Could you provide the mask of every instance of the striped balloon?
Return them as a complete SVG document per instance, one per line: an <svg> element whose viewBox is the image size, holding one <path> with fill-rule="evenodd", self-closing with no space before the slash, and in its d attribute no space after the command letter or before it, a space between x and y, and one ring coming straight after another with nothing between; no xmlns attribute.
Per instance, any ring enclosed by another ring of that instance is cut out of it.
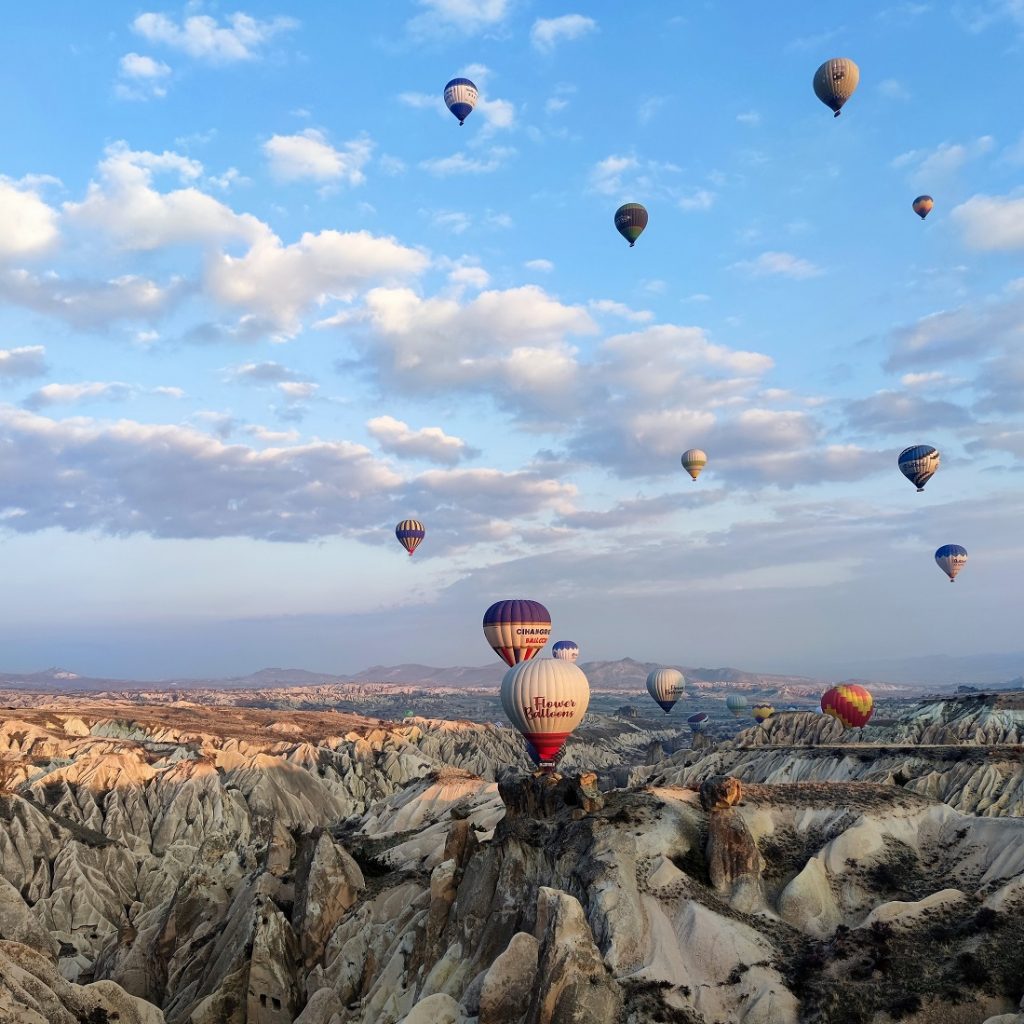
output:
<svg viewBox="0 0 1024 1024"><path fill-rule="evenodd" d="M686 719L691 730L694 734L706 732L710 723L710 717L705 713L701 712L690 716Z"/></svg>
<svg viewBox="0 0 1024 1024"><path fill-rule="evenodd" d="M776 712L772 704L765 702L760 702L753 705L752 710L752 714L754 718L758 723L762 723L772 716Z"/></svg>
<svg viewBox="0 0 1024 1024"><path fill-rule="evenodd" d="M667 715L685 692L685 681L682 673L672 668L659 668L650 672L647 678L647 688L650 694Z"/></svg>
<svg viewBox="0 0 1024 1024"><path fill-rule="evenodd" d="M577 661L580 651L579 647L574 641L561 640L553 644L552 649L553 658L573 662Z"/></svg>
<svg viewBox="0 0 1024 1024"><path fill-rule="evenodd" d="M954 582L957 575L967 563L968 555L966 549L959 545L953 544L947 544L939 548L935 554L935 559L940 568L949 576L950 582Z"/></svg>
<svg viewBox="0 0 1024 1024"><path fill-rule="evenodd" d="M748 704L746 697L741 694L729 694L726 699L726 707L734 716L738 717L746 711Z"/></svg>
<svg viewBox="0 0 1024 1024"><path fill-rule="evenodd" d="M922 195L915 198L912 205L914 211L923 221L933 209L934 202L931 196L926 195Z"/></svg>
<svg viewBox="0 0 1024 1024"><path fill-rule="evenodd" d="M421 522L414 519L407 519L399 522L395 529L396 537L411 557L425 537L425 527Z"/></svg>
<svg viewBox="0 0 1024 1024"><path fill-rule="evenodd" d="M512 723L526 739L528 752L539 765L553 765L568 737L583 719L588 706L590 693L587 678L579 667L569 662L553 659L536 659L516 665L506 672L501 685L502 707Z"/></svg>
<svg viewBox="0 0 1024 1024"><path fill-rule="evenodd" d="M708 460L705 451L698 449L689 449L682 454L681 459L682 466L691 477L693 481L696 481L701 472L706 465Z"/></svg>
<svg viewBox="0 0 1024 1024"><path fill-rule="evenodd" d="M833 111L835 117L839 117L842 106L852 95L859 82L859 67L849 58L834 58L824 62L816 71L813 81L814 91L818 98Z"/></svg>
<svg viewBox="0 0 1024 1024"><path fill-rule="evenodd" d="M635 242L645 229L648 223L648 213L643 205L636 203L626 203L617 209L614 216L614 223L617 230L629 243L630 247L634 246Z"/></svg>
<svg viewBox="0 0 1024 1024"><path fill-rule="evenodd" d="M483 628L486 639L498 655L511 667L534 657L547 642L551 631L551 618L546 608L538 602L524 599L498 601L490 606L483 617Z"/></svg>
<svg viewBox="0 0 1024 1024"><path fill-rule="evenodd" d="M821 698L820 704L823 712L837 719L847 728L858 728L867 724L873 712L873 699L869 691L861 686L853 684L842 684L830 688Z"/></svg>
<svg viewBox="0 0 1024 1024"><path fill-rule="evenodd" d="M479 92L475 84L467 78L455 78L447 83L444 90L444 101L449 110L458 120L460 126L464 124L465 118L469 116L476 104L479 96Z"/></svg>
<svg viewBox="0 0 1024 1024"><path fill-rule="evenodd" d="M923 491L925 485L939 468L940 460L940 452L931 445L918 444L904 449L898 457L898 466L902 474L917 487L918 492Z"/></svg>

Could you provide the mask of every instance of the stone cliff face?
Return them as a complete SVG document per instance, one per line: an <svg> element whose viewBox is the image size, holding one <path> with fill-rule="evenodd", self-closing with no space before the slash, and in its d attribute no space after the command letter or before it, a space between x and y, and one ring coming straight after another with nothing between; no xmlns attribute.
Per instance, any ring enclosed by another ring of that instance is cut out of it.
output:
<svg viewBox="0 0 1024 1024"><path fill-rule="evenodd" d="M908 1024L1017 1024L1024 958L1024 822L1012 814L1011 747L963 743L961 761L944 748L851 745L818 716L785 716L706 751L685 751L640 770L625 789L593 774L532 775L515 767L519 749L510 730L428 721L386 728L353 716L162 708L115 715L48 709L9 713L0 734L0 1021L110 1021L181 1024L528 1024L684 1022ZM593 745L611 752L612 736Z"/></svg>

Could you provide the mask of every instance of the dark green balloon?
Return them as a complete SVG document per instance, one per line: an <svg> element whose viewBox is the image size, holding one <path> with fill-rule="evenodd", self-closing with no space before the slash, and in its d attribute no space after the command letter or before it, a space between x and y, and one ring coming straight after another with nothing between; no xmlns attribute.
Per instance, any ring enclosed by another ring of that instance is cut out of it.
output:
<svg viewBox="0 0 1024 1024"><path fill-rule="evenodd" d="M614 216L615 227L624 238L633 246L648 224L648 213L643 205L636 203L628 203L619 207Z"/></svg>

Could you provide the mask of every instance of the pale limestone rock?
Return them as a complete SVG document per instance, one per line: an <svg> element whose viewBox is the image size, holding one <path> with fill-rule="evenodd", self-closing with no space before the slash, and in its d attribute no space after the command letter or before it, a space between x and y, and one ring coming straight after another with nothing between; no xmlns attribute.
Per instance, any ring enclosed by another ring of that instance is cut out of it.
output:
<svg viewBox="0 0 1024 1024"><path fill-rule="evenodd" d="M22 899L16 889L2 877L0 877L0 939L17 942L30 947L55 960L58 952L58 944Z"/></svg>
<svg viewBox="0 0 1024 1024"><path fill-rule="evenodd" d="M540 946L538 940L528 933L518 932L512 936L507 947L492 963L483 978L479 1000L479 1024L515 1024L527 1011L536 979Z"/></svg>
<svg viewBox="0 0 1024 1024"><path fill-rule="evenodd" d="M418 1002L402 1020L402 1024L464 1024L465 1019L457 1002L449 995L442 993L435 993Z"/></svg>
<svg viewBox="0 0 1024 1024"><path fill-rule="evenodd" d="M647 881L648 887L654 890L674 885L687 877L668 857L660 856L655 861L652 870L648 876Z"/></svg>
<svg viewBox="0 0 1024 1024"><path fill-rule="evenodd" d="M778 898L778 911L783 920L807 934L820 938L830 936L841 922L841 914L832 890L831 881L822 860L818 857L812 857L800 872L785 888Z"/></svg>
<svg viewBox="0 0 1024 1024"><path fill-rule="evenodd" d="M328 988L323 988L318 990L310 997L302 1011L295 1020L294 1024L330 1024L332 1018L336 1013L340 1014L344 1012L344 1005L333 990Z"/></svg>
<svg viewBox="0 0 1024 1024"><path fill-rule="evenodd" d="M879 905L868 914L860 926L866 928L877 922L886 922L905 927L918 923L918 919L933 911L949 910L962 905L969 900L966 894L959 889L947 888L934 893L918 901L892 901Z"/></svg>

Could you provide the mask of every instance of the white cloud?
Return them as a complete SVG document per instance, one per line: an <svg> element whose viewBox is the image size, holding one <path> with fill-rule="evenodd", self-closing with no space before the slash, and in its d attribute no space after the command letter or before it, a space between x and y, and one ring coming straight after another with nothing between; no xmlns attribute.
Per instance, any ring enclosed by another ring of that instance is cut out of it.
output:
<svg viewBox="0 0 1024 1024"><path fill-rule="evenodd" d="M443 33L456 33L466 35L474 35L500 26L510 12L510 0L417 0L419 6L424 9L423 13L410 20L407 27L415 35L422 36Z"/></svg>
<svg viewBox="0 0 1024 1024"><path fill-rule="evenodd" d="M172 152L133 151L122 141L108 147L99 168L99 182L92 181L81 203L65 203L64 210L69 223L105 233L126 250L152 250L175 244L214 243L236 238L251 242L269 234L269 228L250 214L237 214L226 205L199 190L192 184L202 177L203 167L199 162ZM190 186L162 194L152 186L155 173L171 173Z"/></svg>
<svg viewBox="0 0 1024 1024"><path fill-rule="evenodd" d="M459 174L480 174L491 173L503 166L516 151L509 147L491 147L484 158L470 157L461 151L445 158L437 158L421 161L420 166L435 176L442 177Z"/></svg>
<svg viewBox="0 0 1024 1024"><path fill-rule="evenodd" d="M241 12L228 15L223 25L209 15L194 15L186 18L180 23L162 13L147 12L136 17L132 24L134 32L153 43L160 43L194 58L216 64L224 64L255 59L264 47L274 36L297 27L299 22L289 17L278 17L268 20L261 20Z"/></svg>
<svg viewBox="0 0 1024 1024"><path fill-rule="evenodd" d="M280 181L293 181L306 179L323 182L343 180L353 186L365 183L363 169L371 157L373 144L369 139L361 138L344 143L342 149L334 148L320 131L310 128L297 134L284 136L275 134L262 148L269 161L271 174Z"/></svg>
<svg viewBox="0 0 1024 1024"><path fill-rule="evenodd" d="M961 228L966 245L978 250L1012 250L1024 247L1024 196L993 196L977 194L955 208L951 214L952 220Z"/></svg>
<svg viewBox="0 0 1024 1024"><path fill-rule="evenodd" d="M925 371L927 372L906 373L901 376L900 381L905 387L923 387L939 385L947 387L956 382L942 371Z"/></svg>
<svg viewBox="0 0 1024 1024"><path fill-rule="evenodd" d="M592 170L590 176L590 183L593 190L604 195L614 195L619 193L623 190L622 176L625 172L634 170L640 165L635 157L612 155L598 162Z"/></svg>
<svg viewBox="0 0 1024 1024"><path fill-rule="evenodd" d="M265 443L277 445L294 443L298 441L301 435L297 430L272 430L260 425L250 425L244 430L247 434Z"/></svg>
<svg viewBox="0 0 1024 1024"><path fill-rule="evenodd" d="M465 265L454 268L448 275L448 280L458 292L468 287L478 290L485 288L490 282L490 276L484 268L473 265Z"/></svg>
<svg viewBox="0 0 1024 1024"><path fill-rule="evenodd" d="M440 427L425 427L415 431L408 424L389 415L383 415L366 422L367 430L383 450L402 458L421 459L453 466L464 458L477 454L463 439L445 433Z"/></svg>
<svg viewBox="0 0 1024 1024"><path fill-rule="evenodd" d="M554 270L554 262L542 258L529 260L524 263L524 267L535 272L548 273Z"/></svg>
<svg viewBox="0 0 1024 1024"><path fill-rule="evenodd" d="M77 382L70 384L53 383L45 385L27 397L24 404L28 407L35 409L55 405L68 405L90 400L122 401L130 397L136 391L131 385L121 382Z"/></svg>
<svg viewBox="0 0 1024 1024"><path fill-rule="evenodd" d="M133 276L125 276L107 281L66 281L53 274L35 275L23 270L0 271L0 299L62 319L76 327L94 327L106 325L121 319L154 319L166 313L187 291L182 281L173 281L166 288L149 279Z"/></svg>
<svg viewBox="0 0 1024 1024"><path fill-rule="evenodd" d="M172 69L166 64L151 57L131 52L122 56L119 65L119 81L116 86L117 95L123 99L140 100L163 97L167 94L166 80L170 75Z"/></svg>
<svg viewBox="0 0 1024 1024"><path fill-rule="evenodd" d="M738 261L732 265L733 269L740 270L756 277L767 276L782 276L794 279L805 279L818 276L824 272L812 263L787 252L767 251L752 260Z"/></svg>
<svg viewBox="0 0 1024 1024"><path fill-rule="evenodd" d="M0 260L35 256L44 253L54 245L58 238L57 213L30 187L24 187L4 177L0 177L0 224L4 224L0 236Z"/></svg>
<svg viewBox="0 0 1024 1024"><path fill-rule="evenodd" d="M647 124L656 116L658 112L668 101L668 97L662 96L654 96L647 98L640 103L637 112L638 121L642 124Z"/></svg>
<svg viewBox="0 0 1024 1024"><path fill-rule="evenodd" d="M680 198L678 205L683 211L702 211L710 209L714 204L716 197L715 193L705 189L697 189L692 192Z"/></svg>
<svg viewBox="0 0 1024 1024"><path fill-rule="evenodd" d="M276 385L283 382L302 381L303 377L295 371L275 361L266 361L258 363L253 362L237 365L229 368L227 375L229 381L262 385Z"/></svg>
<svg viewBox="0 0 1024 1024"><path fill-rule="evenodd" d="M945 142L930 150L920 149L908 151L896 157L891 163L894 168L908 170L911 182L923 188L934 187L935 182L946 182L969 162L991 152L996 142L992 136L985 135L965 144Z"/></svg>
<svg viewBox="0 0 1024 1024"><path fill-rule="evenodd" d="M0 349L0 380L8 381L39 376L47 372L47 366L45 360L45 347L41 345L27 346L11 349Z"/></svg>
<svg viewBox="0 0 1024 1024"><path fill-rule="evenodd" d="M286 381L276 385L277 388L286 399L290 401L299 401L309 399L315 394L319 387L317 383L306 381Z"/></svg>
<svg viewBox="0 0 1024 1024"><path fill-rule="evenodd" d="M886 78L879 82L877 87L879 94L886 98L902 101L906 101L911 98L911 94L904 84L897 79L891 78Z"/></svg>
<svg viewBox="0 0 1024 1024"><path fill-rule="evenodd" d="M467 213L460 211L442 211L430 213L431 224L453 234L463 234L472 224L472 220Z"/></svg>
<svg viewBox="0 0 1024 1024"><path fill-rule="evenodd" d="M152 393L163 397L167 397L175 399L181 399L186 396L186 392L182 388L175 386L158 386L152 389Z"/></svg>
<svg viewBox="0 0 1024 1024"><path fill-rule="evenodd" d="M551 52L559 42L575 40L597 30L597 23L592 18L577 14L569 14L549 19L538 18L531 28L530 36L532 44L535 48L543 52Z"/></svg>
<svg viewBox="0 0 1024 1024"><path fill-rule="evenodd" d="M286 246L275 236L261 238L241 258L222 253L210 260L207 267L206 284L211 294L223 304L240 307L265 320L271 328L288 333L298 330L300 315L310 306L330 298L351 299L359 288L376 281L400 280L420 275L430 262L424 253L402 245L392 238L375 236L365 231L344 233L326 229L318 234L304 233L298 242Z"/></svg>
<svg viewBox="0 0 1024 1024"><path fill-rule="evenodd" d="M655 315L651 312L644 310L634 310L622 303L612 300L593 300L588 304L590 309L600 313L605 313L636 322L642 323L651 321Z"/></svg>
<svg viewBox="0 0 1024 1024"><path fill-rule="evenodd" d="M758 125L761 120L760 114L755 110L751 110L740 113L736 115L736 122L747 125Z"/></svg>

